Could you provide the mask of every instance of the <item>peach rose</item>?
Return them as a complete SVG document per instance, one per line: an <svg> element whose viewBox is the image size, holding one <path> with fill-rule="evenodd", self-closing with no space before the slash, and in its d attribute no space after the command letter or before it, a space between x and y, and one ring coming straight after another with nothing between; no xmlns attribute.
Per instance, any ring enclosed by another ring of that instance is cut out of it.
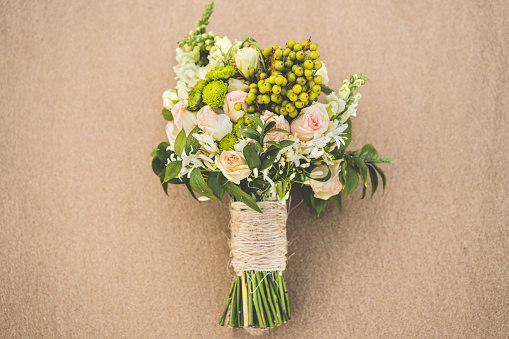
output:
<svg viewBox="0 0 509 339"><path fill-rule="evenodd" d="M172 107L171 111L174 119L174 123L180 131L183 127L187 135L191 132L193 128L195 128L197 124L197 118L196 113L187 110L187 101L185 100L179 102Z"/></svg>
<svg viewBox="0 0 509 339"><path fill-rule="evenodd" d="M247 95L244 91L238 90L226 94L225 98L225 103L223 109L225 113L230 119L231 121L236 122L240 118L244 116L245 112L247 112L247 105L245 102ZM241 103L243 109L239 110L235 110L234 106L237 103Z"/></svg>
<svg viewBox="0 0 509 339"><path fill-rule="evenodd" d="M291 126L291 132L297 136L302 141L308 141L321 136L325 132L327 131L329 122L329 117L326 110L326 106L320 103L317 103L313 105L303 109L295 120L292 121Z"/></svg>
<svg viewBox="0 0 509 339"><path fill-rule="evenodd" d="M272 128L284 129L290 132L290 126L289 122L285 119L283 115L277 115L267 110L266 110L263 116L261 116L262 121L266 122L267 121L273 121L277 124ZM279 132L271 132L266 134L266 138L272 141L279 142L287 138L289 133ZM260 128L257 129L261 132Z"/></svg>
<svg viewBox="0 0 509 339"><path fill-rule="evenodd" d="M232 123L227 115L223 114L217 114L211 107L207 105L201 109L197 114L197 119L198 127L203 130L206 134L210 136L215 140L219 141L226 135L232 132Z"/></svg>
<svg viewBox="0 0 509 339"><path fill-rule="evenodd" d="M226 178L234 183L239 184L241 180L247 178L251 172L248 165L246 160L241 152L233 151L223 151L220 156L216 156L216 164Z"/></svg>
<svg viewBox="0 0 509 339"><path fill-rule="evenodd" d="M329 168L331 172L331 177L328 181L324 182L319 181L310 179L310 185L314 193L315 197L320 199L327 200L332 197L340 193L342 186L339 180L340 162L333 165L322 164L314 168L311 173L311 177L319 178L327 175Z"/></svg>
<svg viewBox="0 0 509 339"><path fill-rule="evenodd" d="M179 132L178 128L176 126L173 122L169 121L168 121L165 128L166 133L170 144L172 144L174 143Z"/></svg>

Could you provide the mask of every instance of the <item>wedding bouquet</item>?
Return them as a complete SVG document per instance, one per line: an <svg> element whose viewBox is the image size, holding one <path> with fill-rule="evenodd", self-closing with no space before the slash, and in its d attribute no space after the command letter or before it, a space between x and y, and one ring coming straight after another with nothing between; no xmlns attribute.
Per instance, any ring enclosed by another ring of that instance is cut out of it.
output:
<svg viewBox="0 0 509 339"><path fill-rule="evenodd" d="M248 35L234 42L205 31L213 9L213 1L206 8L194 31L179 42L174 70L177 76L176 89L164 92L162 115L166 121L167 141L160 143L153 152L152 168L161 181L164 191L168 195L168 184L181 184L186 186L193 197L200 201L222 199L225 192L230 196L231 262L237 274L230 288L226 306L218 324L224 325L229 312L229 326L269 328L291 320L290 305L285 280L282 274L286 267L287 240L286 235L287 203L292 185L297 185L307 205L320 216L331 198L341 211L341 191L346 197L359 186L359 177L365 197L369 175L372 195L377 191L380 176L385 191L386 176L377 164L395 162L379 155L371 144L354 151L346 150L352 139L352 117L356 116L360 93L353 93L369 79L365 74L354 74L335 92L328 87L328 75L317 45L309 39L301 43L291 40L284 44L262 48Z"/></svg>

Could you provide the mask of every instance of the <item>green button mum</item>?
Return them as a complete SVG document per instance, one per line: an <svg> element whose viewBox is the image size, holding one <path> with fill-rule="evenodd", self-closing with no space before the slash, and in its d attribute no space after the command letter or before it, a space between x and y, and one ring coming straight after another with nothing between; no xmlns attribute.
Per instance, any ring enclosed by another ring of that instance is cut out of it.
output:
<svg viewBox="0 0 509 339"><path fill-rule="evenodd" d="M225 96L227 92L228 86L224 81L216 80L206 85L202 93L202 100L212 108L218 108L223 107L224 103Z"/></svg>

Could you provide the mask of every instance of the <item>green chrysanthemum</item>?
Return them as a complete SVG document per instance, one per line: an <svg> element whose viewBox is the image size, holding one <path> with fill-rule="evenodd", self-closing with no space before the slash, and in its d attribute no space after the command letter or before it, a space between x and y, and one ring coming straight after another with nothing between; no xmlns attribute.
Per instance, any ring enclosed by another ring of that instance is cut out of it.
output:
<svg viewBox="0 0 509 339"><path fill-rule="evenodd" d="M235 133L236 132L231 132L223 137L220 141L219 143L219 147L221 151L233 150L234 149L234 145L238 142L238 138Z"/></svg>
<svg viewBox="0 0 509 339"><path fill-rule="evenodd" d="M223 107L225 97L227 92L228 86L224 81L217 80L207 84L203 90L202 95L202 100L212 108L218 108Z"/></svg>
<svg viewBox="0 0 509 339"><path fill-rule="evenodd" d="M218 80L222 80L220 79L226 80L234 76L236 72L234 67L230 66L218 66L206 74L206 79L209 81Z"/></svg>
<svg viewBox="0 0 509 339"><path fill-rule="evenodd" d="M202 92L206 85L207 85L207 81L203 80L201 80L192 88L188 95L188 109L192 111L196 111L198 110L203 106L202 101Z"/></svg>

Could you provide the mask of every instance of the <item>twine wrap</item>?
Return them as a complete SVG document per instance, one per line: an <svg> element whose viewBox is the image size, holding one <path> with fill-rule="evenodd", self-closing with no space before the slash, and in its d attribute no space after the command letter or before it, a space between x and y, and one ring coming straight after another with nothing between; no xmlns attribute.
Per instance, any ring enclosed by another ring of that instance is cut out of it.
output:
<svg viewBox="0 0 509 339"><path fill-rule="evenodd" d="M230 221L231 235L230 245L231 249L231 263L237 273L250 270L259 271L284 271L286 267L287 241L286 232L287 211L286 206L276 201L266 201L257 203L262 213L256 212L243 203L239 202L232 202L230 206L230 211L231 217Z"/></svg>

